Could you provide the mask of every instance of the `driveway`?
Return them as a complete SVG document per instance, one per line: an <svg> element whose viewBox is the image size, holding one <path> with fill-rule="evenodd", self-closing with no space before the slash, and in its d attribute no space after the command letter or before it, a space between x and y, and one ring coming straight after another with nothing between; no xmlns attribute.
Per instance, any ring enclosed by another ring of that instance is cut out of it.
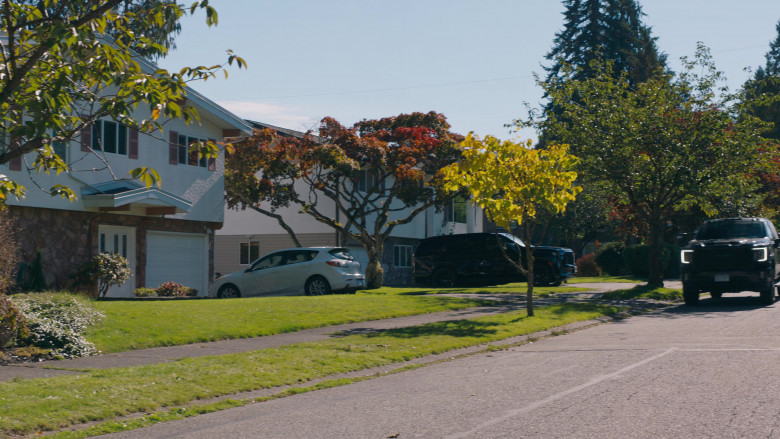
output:
<svg viewBox="0 0 780 439"><path fill-rule="evenodd" d="M716 300L703 299L699 308L680 306L504 350L453 359L417 369L346 386L308 393L114 435L125 438L209 438L216 437L247 438L523 438L612 437L616 438L675 437L780 437L780 304L762 307L753 293Z"/></svg>

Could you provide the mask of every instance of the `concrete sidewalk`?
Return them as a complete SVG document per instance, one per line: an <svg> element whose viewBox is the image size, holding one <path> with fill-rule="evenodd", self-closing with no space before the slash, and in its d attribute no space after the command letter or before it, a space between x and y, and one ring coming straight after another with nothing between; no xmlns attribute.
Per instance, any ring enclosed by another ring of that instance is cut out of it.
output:
<svg viewBox="0 0 780 439"><path fill-rule="evenodd" d="M65 360L45 361L34 363L23 363L0 366L0 381L9 380L16 378L37 378L81 373L76 370L115 368L169 362L185 358L237 353L298 343L316 341L346 335L373 332L397 328L416 326L436 322L468 319L507 312L526 308L524 295L495 295L481 297L502 301L496 305L468 309L346 324L303 330L291 333L243 339L236 339L176 346L144 349ZM593 297L605 291L623 288L630 288L634 284L618 283L608 284L571 284L567 286L588 288L590 292L572 293L559 293L549 298L536 299L535 304L539 306L546 304L571 300L580 300ZM670 288L678 288L674 284Z"/></svg>

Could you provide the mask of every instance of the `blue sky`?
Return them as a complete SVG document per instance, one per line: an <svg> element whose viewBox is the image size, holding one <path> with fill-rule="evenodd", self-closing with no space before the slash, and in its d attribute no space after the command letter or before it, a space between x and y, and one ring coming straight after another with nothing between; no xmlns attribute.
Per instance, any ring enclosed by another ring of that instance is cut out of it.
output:
<svg viewBox="0 0 780 439"><path fill-rule="evenodd" d="M229 76L192 84L195 89L242 117L302 131L315 128L322 117L331 116L348 126L358 121L418 111L437 111L447 116L454 132L488 134L506 139L518 136L503 125L525 115L525 102L538 108L542 93L532 74L543 74L544 55L550 50L555 33L563 28L562 3L557 0L333 0L210 0L219 13L219 25L208 29L202 11L185 20L174 52L158 64L172 71L184 66L217 64L226 59L225 50L231 49L248 62L248 70L229 69ZM680 56L693 56L698 40L710 47L717 67L725 73L730 89L739 88L749 75L744 69L762 66L770 43L776 36L775 26L780 18L780 0L643 0L644 22L653 28L659 49L667 54L672 68L678 70ZM533 132L523 131L521 137L533 137Z"/></svg>

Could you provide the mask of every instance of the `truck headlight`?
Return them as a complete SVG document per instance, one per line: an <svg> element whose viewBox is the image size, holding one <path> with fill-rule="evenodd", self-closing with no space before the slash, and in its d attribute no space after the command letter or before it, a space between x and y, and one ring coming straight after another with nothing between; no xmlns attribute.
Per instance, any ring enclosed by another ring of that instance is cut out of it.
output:
<svg viewBox="0 0 780 439"><path fill-rule="evenodd" d="M755 261L760 262L764 262L768 260L769 253L767 247L759 247L757 248L753 248L753 252Z"/></svg>
<svg viewBox="0 0 780 439"><path fill-rule="evenodd" d="M693 258L693 250L682 250L681 253L681 257L680 259L682 264L689 264L692 262Z"/></svg>

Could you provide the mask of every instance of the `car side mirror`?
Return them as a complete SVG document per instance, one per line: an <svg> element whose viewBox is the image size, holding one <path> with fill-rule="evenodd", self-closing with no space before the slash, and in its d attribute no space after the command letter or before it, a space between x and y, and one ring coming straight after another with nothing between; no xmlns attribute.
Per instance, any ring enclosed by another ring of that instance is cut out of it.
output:
<svg viewBox="0 0 780 439"><path fill-rule="evenodd" d="M681 247L686 245L690 242L691 238L691 234L689 233L682 233L677 235L677 245Z"/></svg>
<svg viewBox="0 0 780 439"><path fill-rule="evenodd" d="M774 244L776 247L780 247L780 238L776 238L775 240L774 238Z"/></svg>

